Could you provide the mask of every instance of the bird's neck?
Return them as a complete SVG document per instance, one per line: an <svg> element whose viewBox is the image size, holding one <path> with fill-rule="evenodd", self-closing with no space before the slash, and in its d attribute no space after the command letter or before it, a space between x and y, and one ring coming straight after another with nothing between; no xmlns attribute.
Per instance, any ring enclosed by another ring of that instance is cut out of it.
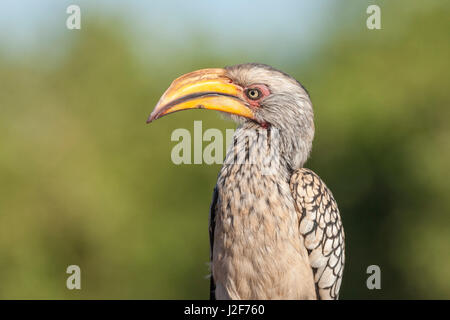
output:
<svg viewBox="0 0 450 320"><path fill-rule="evenodd" d="M236 129L231 143L227 151L222 170L238 170L245 169L254 172L263 177L274 175L283 180L288 182L292 172L292 168L286 158L283 146L284 146L283 139L279 131L271 127L264 127L252 122L246 122Z"/></svg>
<svg viewBox="0 0 450 320"><path fill-rule="evenodd" d="M217 200L215 206L215 217L214 240L212 269L216 285L216 297L220 299L228 298L239 299L278 299L296 295L304 290L303 280L298 276L298 270L305 267L298 253L302 250L301 238L298 233L298 218L289 184L291 172L281 150L277 150L277 134L250 123L243 125L236 130L233 142L229 148L217 182ZM276 274L281 276L275 281L270 277L260 275ZM273 288L269 293L260 288ZM292 286L296 289L291 291Z"/></svg>

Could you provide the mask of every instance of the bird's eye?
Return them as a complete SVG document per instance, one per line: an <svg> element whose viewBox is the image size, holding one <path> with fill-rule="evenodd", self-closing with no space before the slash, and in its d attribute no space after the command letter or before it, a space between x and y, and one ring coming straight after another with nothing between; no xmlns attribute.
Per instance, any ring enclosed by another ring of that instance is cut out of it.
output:
<svg viewBox="0 0 450 320"><path fill-rule="evenodd" d="M248 89L246 92L247 97L252 100L258 100L261 96L262 95L260 91L261 90L259 90L255 88L250 88L252 89Z"/></svg>

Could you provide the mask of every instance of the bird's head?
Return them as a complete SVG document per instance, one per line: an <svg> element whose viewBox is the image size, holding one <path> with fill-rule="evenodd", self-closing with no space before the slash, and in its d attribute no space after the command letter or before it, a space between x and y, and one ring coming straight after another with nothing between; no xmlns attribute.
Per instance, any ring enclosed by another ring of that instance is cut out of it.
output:
<svg viewBox="0 0 450 320"><path fill-rule="evenodd" d="M312 142L314 135L314 127L312 103L307 92L300 83L290 76L269 66L261 64L241 64L219 69L203 69L186 74L176 79L163 95L148 119L147 123L151 122L173 112L191 109L208 109L220 111L230 115L236 122L253 127L259 127L265 129L270 127L278 130L281 142L282 153L288 158L289 165L294 169L302 166L307 159L312 146Z"/></svg>

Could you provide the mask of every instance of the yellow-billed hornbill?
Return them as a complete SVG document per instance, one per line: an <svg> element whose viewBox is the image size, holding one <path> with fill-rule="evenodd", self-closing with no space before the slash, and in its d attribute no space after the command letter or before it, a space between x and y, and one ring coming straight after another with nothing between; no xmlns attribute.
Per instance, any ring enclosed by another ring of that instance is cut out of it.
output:
<svg viewBox="0 0 450 320"><path fill-rule="evenodd" d="M344 233L338 208L331 192L316 173L303 167L311 151L314 134L313 110L309 95L302 85L292 77L267 65L257 64L242 64L220 69L207 69L191 72L176 79L163 95L149 118L148 122L177 111L198 108L217 110L228 114L240 124L234 135L234 141L228 150L214 190L209 219L211 274L211 299L338 299L344 265Z"/></svg>

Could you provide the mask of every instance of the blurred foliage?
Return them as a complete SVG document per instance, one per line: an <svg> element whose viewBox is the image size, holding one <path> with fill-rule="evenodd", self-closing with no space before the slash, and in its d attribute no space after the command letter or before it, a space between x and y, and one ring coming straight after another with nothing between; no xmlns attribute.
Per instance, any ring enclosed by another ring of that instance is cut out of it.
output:
<svg viewBox="0 0 450 320"><path fill-rule="evenodd" d="M209 204L220 165L173 165L170 159L172 130L181 126L193 131L193 121L203 119L203 128L234 128L234 123L224 121L213 112L193 111L180 113L145 126L145 120L161 94L176 76L197 69L252 61L252 57L237 53L228 59L207 51L194 49L208 44L193 45L164 59L148 56L144 62L136 58L128 41L126 28L113 28L91 22L83 25L82 32L67 31L66 40L72 46L62 61L53 64L51 56L30 56L28 62L0 60L0 298L116 298L159 299L208 298L207 262L209 258L207 225ZM283 69L305 84L311 94L316 114L316 135L312 158L306 165L319 173L334 193L342 213L346 233L347 257L341 297L345 299L380 298L450 298L450 131L449 54L448 31L450 27L448 2L401 2L382 5L382 30L372 31L365 29L365 3L360 4L360 11L336 30L314 58L300 65L294 61L283 61ZM82 271L82 290L68 291L65 286L67 265L78 264ZM382 290L369 291L366 287L366 267L372 264L380 265L382 273ZM270 60L265 62L277 67L280 63Z"/></svg>

